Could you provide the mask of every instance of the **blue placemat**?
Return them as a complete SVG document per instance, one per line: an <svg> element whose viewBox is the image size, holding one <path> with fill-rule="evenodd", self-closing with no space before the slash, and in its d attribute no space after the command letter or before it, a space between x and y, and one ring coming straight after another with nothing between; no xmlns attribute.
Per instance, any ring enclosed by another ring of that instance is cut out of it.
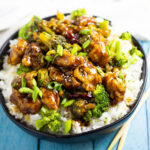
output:
<svg viewBox="0 0 150 150"><path fill-rule="evenodd" d="M84 142L84 143L65 144L61 144L49 142L44 140L40 140L28 134L23 131L8 119L8 118L0 106L0 150L106 150L113 138L117 132L117 131L114 132L110 134L105 135L93 141ZM134 119L131 124L124 147L124 150L150 150L150 100L147 100L147 101L143 106ZM150 46L150 42L140 42L142 45L144 49L146 54L148 54L148 51ZM146 89L150 84L150 79L148 74L148 76L147 84ZM117 144L114 148L114 150L117 149Z"/></svg>

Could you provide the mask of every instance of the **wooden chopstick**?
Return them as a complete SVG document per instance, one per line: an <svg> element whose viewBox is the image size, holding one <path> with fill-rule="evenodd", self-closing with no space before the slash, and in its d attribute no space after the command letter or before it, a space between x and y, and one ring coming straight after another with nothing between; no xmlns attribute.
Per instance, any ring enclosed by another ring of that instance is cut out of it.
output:
<svg viewBox="0 0 150 150"><path fill-rule="evenodd" d="M144 94L140 102L135 111L131 117L129 119L122 127L117 134L108 148L108 150L112 150L112 149L114 146L118 141L121 137L126 129L127 129L128 125L130 125L130 123L137 113L141 107L150 95L150 86L148 89ZM118 147L119 150L122 145L123 147L123 142L124 142L122 139L122 143L121 143L119 148L119 144Z"/></svg>
<svg viewBox="0 0 150 150"><path fill-rule="evenodd" d="M150 89L150 86L149 88L142 98L137 108L131 118L125 123L117 134L112 142L108 148L108 150L111 150L118 141L120 138L120 141L117 149L120 150L122 150L124 143L128 132L129 126L130 128L130 123L135 116L138 111L146 100L150 95L148 93ZM147 62L149 68L150 66L150 49L149 47L149 52L147 58Z"/></svg>
<svg viewBox="0 0 150 150"><path fill-rule="evenodd" d="M130 125L131 120L130 122L126 122L129 124L126 124L124 130L120 139L119 144L117 150L122 150L123 148L123 146L125 142L126 136L127 136Z"/></svg>

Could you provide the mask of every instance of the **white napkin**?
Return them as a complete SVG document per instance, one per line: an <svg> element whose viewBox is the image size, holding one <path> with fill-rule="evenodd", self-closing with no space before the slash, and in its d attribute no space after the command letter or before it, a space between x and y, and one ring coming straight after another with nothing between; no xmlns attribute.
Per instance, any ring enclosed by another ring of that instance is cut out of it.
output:
<svg viewBox="0 0 150 150"><path fill-rule="evenodd" d="M28 0L24 1L18 0L0 0L1 1L0 10L0 45L7 39L10 34L11 34L20 27L27 22L28 22L33 15L36 15L40 17L50 16L51 15L56 14L57 10L59 10L64 13L66 12L70 12L78 8L85 8L88 13L96 15L112 20L113 24L122 30L126 30L130 32L135 35L138 39L145 40L150 40L150 18L149 20L150 12L150 1L148 0L41 0Z"/></svg>

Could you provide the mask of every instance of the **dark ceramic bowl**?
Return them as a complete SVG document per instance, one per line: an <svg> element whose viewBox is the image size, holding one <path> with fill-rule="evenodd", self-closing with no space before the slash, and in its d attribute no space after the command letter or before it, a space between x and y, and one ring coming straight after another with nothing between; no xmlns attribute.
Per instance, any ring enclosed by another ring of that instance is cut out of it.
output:
<svg viewBox="0 0 150 150"><path fill-rule="evenodd" d="M114 131L123 125L125 121L126 121L130 118L132 114L135 110L141 99L145 87L147 76L147 70L146 57L142 47L141 46L137 40L132 36L134 44L138 47L138 49L144 54L143 61L144 59L142 70L141 79L143 79L143 83L139 92L138 95L137 101L135 103L132 107L130 111L126 115L114 122L108 125L98 128L94 130L88 131L83 133L72 135L59 135L50 133L46 133L38 131L31 127L26 125L26 123L24 123L17 119L9 113L9 111L6 105L5 104L5 100L0 90L0 98L1 104L5 112L10 119L18 126L30 134L35 136L39 138L41 138L52 141L57 142L79 142L96 138L99 136L101 136L104 134L110 133L110 132ZM17 38L18 34L18 31L17 31L6 41L0 50L0 69L2 69L3 60L4 56L8 54L9 46L9 40L11 40ZM57 17L55 16L51 16L44 19L48 20L53 17ZM67 15L69 14L64 14ZM110 23L111 25L111 22Z"/></svg>

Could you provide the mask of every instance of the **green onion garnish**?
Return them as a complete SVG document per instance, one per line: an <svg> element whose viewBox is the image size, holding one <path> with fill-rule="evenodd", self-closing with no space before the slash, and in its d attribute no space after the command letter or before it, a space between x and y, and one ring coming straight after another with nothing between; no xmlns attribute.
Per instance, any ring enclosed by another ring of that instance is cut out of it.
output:
<svg viewBox="0 0 150 150"><path fill-rule="evenodd" d="M32 93L34 91L32 89L25 87L23 87L19 89L19 92L22 93Z"/></svg>
<svg viewBox="0 0 150 150"><path fill-rule="evenodd" d="M84 42L82 46L84 50L86 48L90 45L90 40L88 40Z"/></svg>
<svg viewBox="0 0 150 150"><path fill-rule="evenodd" d="M93 31L90 29L84 29L80 31L80 34L87 35L88 35Z"/></svg>
<svg viewBox="0 0 150 150"><path fill-rule="evenodd" d="M64 134L66 135L71 129L72 120L71 119L65 122L65 127Z"/></svg>
<svg viewBox="0 0 150 150"><path fill-rule="evenodd" d="M78 56L83 56L83 57L87 56L87 53L85 52L80 52L79 51Z"/></svg>
<svg viewBox="0 0 150 150"><path fill-rule="evenodd" d="M67 107L72 105L75 101L74 99L67 101L64 105L64 107Z"/></svg>

